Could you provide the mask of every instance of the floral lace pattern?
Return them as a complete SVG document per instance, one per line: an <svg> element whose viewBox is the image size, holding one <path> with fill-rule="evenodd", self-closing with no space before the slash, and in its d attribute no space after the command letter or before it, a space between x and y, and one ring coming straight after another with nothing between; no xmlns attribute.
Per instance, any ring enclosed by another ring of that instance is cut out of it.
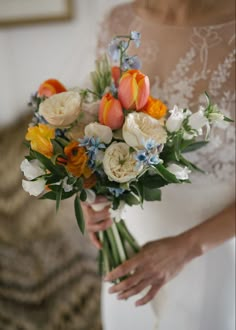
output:
<svg viewBox="0 0 236 330"><path fill-rule="evenodd" d="M146 22L137 15L132 4L126 4L115 8L108 16L102 24L98 47L98 55L106 51L105 47L113 35L127 34L129 31L136 30L142 33L142 44L137 53L141 58L143 66L142 70L149 75L152 85L152 94L167 103L170 109L176 104L182 107L189 107L192 111L196 110L198 104L204 102L203 93L207 90L212 99L227 116L235 119L235 94L234 81L235 59L235 26L234 22L203 27L174 28L170 26L160 26L159 30L150 22ZM214 178L221 180L229 179L234 175L235 163L235 128L233 124L221 123L212 130L212 142L194 154L190 155L191 159Z"/></svg>

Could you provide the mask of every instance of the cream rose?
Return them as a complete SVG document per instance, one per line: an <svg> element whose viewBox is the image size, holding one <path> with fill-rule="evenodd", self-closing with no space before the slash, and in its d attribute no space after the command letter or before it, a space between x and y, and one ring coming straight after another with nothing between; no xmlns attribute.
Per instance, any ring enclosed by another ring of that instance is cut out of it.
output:
<svg viewBox="0 0 236 330"><path fill-rule="evenodd" d="M130 151L130 147L126 143L120 142L118 143L114 142L106 149L103 161L104 170L110 180L115 182L124 183L128 182L133 179L136 178L142 169L140 168L137 169L136 162L134 155Z"/></svg>
<svg viewBox="0 0 236 330"><path fill-rule="evenodd" d="M98 118L98 112L100 101L99 99L99 101L87 103L83 101L81 108L80 118L77 124L67 133L69 138L76 140L84 137L84 127L88 124L97 120Z"/></svg>
<svg viewBox="0 0 236 330"><path fill-rule="evenodd" d="M65 127L69 125L75 121L80 113L80 107L81 99L79 93L72 91L68 91L70 92L65 92L53 95L40 104L39 110L39 114L43 116L47 121L51 125L57 127Z"/></svg>
<svg viewBox="0 0 236 330"><path fill-rule="evenodd" d="M140 112L134 112L129 114L126 118L125 123L123 127L123 137L126 143L133 148L142 149L145 141L149 139L153 139L157 144L162 144L166 143L167 139L167 133L160 122L156 119L155 119L144 113Z"/></svg>
<svg viewBox="0 0 236 330"><path fill-rule="evenodd" d="M96 122L92 123L91 123L85 127L84 131L86 136L91 137L99 138L101 142L108 144L111 142L112 138L112 131L110 127L103 125L100 124Z"/></svg>

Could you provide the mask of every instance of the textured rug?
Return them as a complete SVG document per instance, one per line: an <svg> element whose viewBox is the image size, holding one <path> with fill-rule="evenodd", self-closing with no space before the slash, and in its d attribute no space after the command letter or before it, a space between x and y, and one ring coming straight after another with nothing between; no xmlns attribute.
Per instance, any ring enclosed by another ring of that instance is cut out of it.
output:
<svg viewBox="0 0 236 330"><path fill-rule="evenodd" d="M12 126L0 129L0 264L0 330L101 330L100 313L100 279L97 274L96 253L87 239L80 234L73 212L73 201L65 201L59 213L55 215L55 205L49 201L41 201L26 194L21 187L22 176L19 167L26 150L22 143L30 117L27 115Z"/></svg>

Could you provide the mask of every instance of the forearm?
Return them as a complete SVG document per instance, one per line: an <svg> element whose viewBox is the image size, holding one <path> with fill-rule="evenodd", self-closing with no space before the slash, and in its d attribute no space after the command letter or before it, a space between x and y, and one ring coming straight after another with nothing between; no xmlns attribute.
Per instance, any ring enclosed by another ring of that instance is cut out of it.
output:
<svg viewBox="0 0 236 330"><path fill-rule="evenodd" d="M190 258L191 259L206 253L211 249L220 245L231 238L235 236L235 205L234 203L228 207L218 214L195 227L182 234L187 240L189 246Z"/></svg>

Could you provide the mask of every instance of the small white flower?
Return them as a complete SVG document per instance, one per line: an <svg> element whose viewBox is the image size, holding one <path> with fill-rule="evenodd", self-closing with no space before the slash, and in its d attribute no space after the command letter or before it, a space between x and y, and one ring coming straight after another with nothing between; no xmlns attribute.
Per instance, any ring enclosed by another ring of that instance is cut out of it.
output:
<svg viewBox="0 0 236 330"><path fill-rule="evenodd" d="M166 122L166 126L167 130L171 133L178 131L181 127L184 120L186 116L186 115L183 110L184 109L177 108L179 107L175 105L173 109L169 111L171 114L167 120Z"/></svg>
<svg viewBox="0 0 236 330"><path fill-rule="evenodd" d="M103 162L104 156L105 155L104 151L100 150L98 150L98 152L96 154L96 164L99 165Z"/></svg>
<svg viewBox="0 0 236 330"><path fill-rule="evenodd" d="M78 117L81 110L80 108L81 104L81 99L79 93L71 91L67 92L63 92L58 94L53 95L41 103L39 107L39 114L43 116L47 121L51 125L57 127L65 127L69 125L75 121Z"/></svg>
<svg viewBox="0 0 236 330"><path fill-rule="evenodd" d="M188 180L189 176L189 172L190 174L191 172L187 167L183 167L173 163L174 164L170 164L167 168L168 171L175 175L178 180Z"/></svg>
<svg viewBox="0 0 236 330"><path fill-rule="evenodd" d="M89 204L94 204L96 199L96 195L94 191L90 189L85 189L87 196L86 202Z"/></svg>
<svg viewBox="0 0 236 330"><path fill-rule="evenodd" d="M35 181L30 181L22 180L22 185L23 189L31 195L35 196L39 196L44 190L45 189L45 185L46 181L42 178L39 179Z"/></svg>
<svg viewBox="0 0 236 330"><path fill-rule="evenodd" d="M205 109L201 107L197 112L193 114L188 118L188 122L189 126L193 129L198 130L202 129L203 127L207 125L208 121L208 120L205 115L204 110Z"/></svg>
<svg viewBox="0 0 236 330"><path fill-rule="evenodd" d="M107 175L109 180L117 182L122 183L128 182L137 177L137 175L142 171L142 167L137 168L135 158L133 154L134 153L130 153L130 147L125 143L120 142L118 143L114 142L106 149L103 162L104 170Z"/></svg>
<svg viewBox="0 0 236 330"><path fill-rule="evenodd" d="M125 205L126 205L124 201L120 201L119 207L115 210L114 211L111 207L109 211L109 212L112 219L113 219L117 222L119 222L122 218L123 220L123 214L125 209Z"/></svg>
<svg viewBox="0 0 236 330"><path fill-rule="evenodd" d="M64 191L67 192L69 192L73 190L73 185L69 184L68 183L68 177L65 177L62 182L62 186Z"/></svg>
<svg viewBox="0 0 236 330"><path fill-rule="evenodd" d="M165 144L167 140L167 134L166 130L162 126L161 122L142 112L131 112L126 118L123 128L123 137L126 143L130 146L136 149L143 149L143 141L150 139L154 140L156 144Z"/></svg>
<svg viewBox="0 0 236 330"><path fill-rule="evenodd" d="M95 122L87 125L84 130L86 136L91 137L99 138L101 143L102 142L108 144L111 142L112 138L112 131L110 127L103 125L100 124L96 122Z"/></svg>
<svg viewBox="0 0 236 330"><path fill-rule="evenodd" d="M40 176L45 174L45 170L43 168L42 164L36 159L29 161L26 159L24 159L21 164L20 167L21 171L23 172L25 177L29 180L32 180Z"/></svg>
<svg viewBox="0 0 236 330"><path fill-rule="evenodd" d="M223 114L218 112L219 113L215 112L213 112L209 114L208 117L208 118L211 123L215 123L216 122L222 121L224 120L224 116Z"/></svg>

